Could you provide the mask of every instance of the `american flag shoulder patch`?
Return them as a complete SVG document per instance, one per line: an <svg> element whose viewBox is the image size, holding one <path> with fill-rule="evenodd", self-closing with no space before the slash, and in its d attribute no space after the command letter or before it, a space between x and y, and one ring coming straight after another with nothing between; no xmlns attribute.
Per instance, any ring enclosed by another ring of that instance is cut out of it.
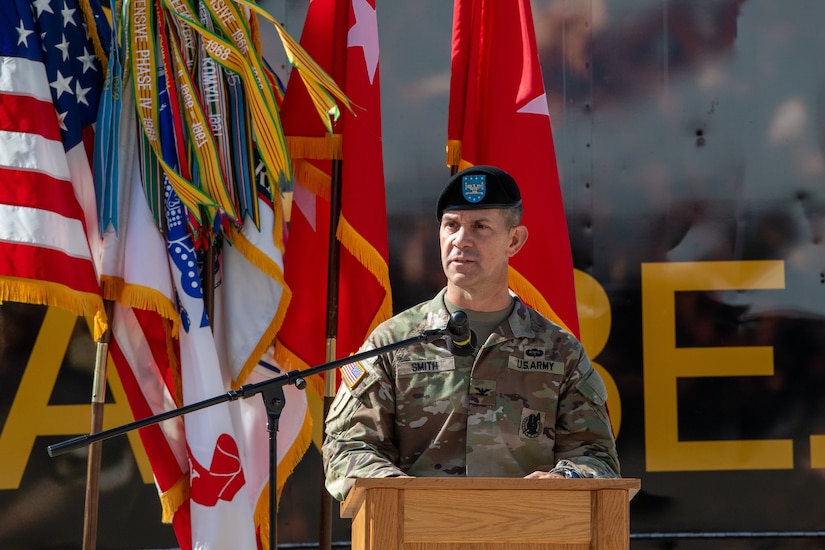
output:
<svg viewBox="0 0 825 550"><path fill-rule="evenodd" d="M339 368L341 375L343 381L347 384L350 389L354 388L363 378L367 372L360 362L354 362L345 365Z"/></svg>

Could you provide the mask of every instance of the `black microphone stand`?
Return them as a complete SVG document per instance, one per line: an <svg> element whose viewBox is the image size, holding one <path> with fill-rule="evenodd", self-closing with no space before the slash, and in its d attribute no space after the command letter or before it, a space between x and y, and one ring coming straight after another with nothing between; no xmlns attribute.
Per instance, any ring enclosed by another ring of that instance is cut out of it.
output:
<svg viewBox="0 0 825 550"><path fill-rule="evenodd" d="M444 328L423 331L419 335L394 343L303 370L290 371L274 378L253 384L248 384L213 397L110 429L93 434L79 436L47 447L49 456L54 457L84 446L192 412L222 403L250 397L261 392L267 413L267 427L269 434L269 496L270 550L277 549L277 524L276 517L277 495L277 434L280 416L285 404L283 385L293 384L300 390L306 386L305 377L317 374L415 344L428 344L440 339L449 339L450 324Z"/></svg>

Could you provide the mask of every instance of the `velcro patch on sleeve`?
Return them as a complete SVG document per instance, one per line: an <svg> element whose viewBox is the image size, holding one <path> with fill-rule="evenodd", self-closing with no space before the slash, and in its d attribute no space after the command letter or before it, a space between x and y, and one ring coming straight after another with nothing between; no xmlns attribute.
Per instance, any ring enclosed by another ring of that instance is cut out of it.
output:
<svg viewBox="0 0 825 550"><path fill-rule="evenodd" d="M360 362L354 362L345 365L339 368L342 379L352 391L363 379L366 374L366 370Z"/></svg>
<svg viewBox="0 0 825 550"><path fill-rule="evenodd" d="M553 374L565 374L565 363L561 361L555 361L542 358L535 358L528 356L521 358L510 355L508 362L508 368L519 371L542 372Z"/></svg>
<svg viewBox="0 0 825 550"><path fill-rule="evenodd" d="M596 405L603 406L607 400L607 390L604 382L599 374L593 367L588 365L589 368L579 370L584 370L583 375L576 385L577 389L589 400Z"/></svg>
<svg viewBox="0 0 825 550"><path fill-rule="evenodd" d="M455 357L451 356L428 360L423 360L402 361L398 363L396 371L398 376L403 376L421 373L435 373L451 371L455 370Z"/></svg>

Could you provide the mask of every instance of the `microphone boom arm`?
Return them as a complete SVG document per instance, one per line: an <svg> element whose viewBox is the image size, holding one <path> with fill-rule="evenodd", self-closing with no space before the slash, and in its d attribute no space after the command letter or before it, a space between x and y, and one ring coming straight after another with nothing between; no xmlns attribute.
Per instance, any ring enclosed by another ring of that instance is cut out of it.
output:
<svg viewBox="0 0 825 550"><path fill-rule="evenodd" d="M247 398L270 389L280 389L287 384L293 384L301 390L305 387L304 377L322 373L344 365L366 359L415 344L427 344L443 338L447 335L447 327L440 329L426 330L416 336L377 348L359 353L337 360L303 370L288 371L281 375L258 383L244 385L237 389L216 396L110 429L95 433L79 436L47 447L49 456L54 457L87 445L189 413L221 403L235 401L241 398ZM264 395L265 402L269 408L269 399Z"/></svg>
<svg viewBox="0 0 825 550"><path fill-rule="evenodd" d="M237 389L216 396L110 429L91 434L79 436L47 447L49 456L54 457L84 446L192 412L222 403L250 397L261 392L267 414L267 428L269 435L269 523L270 529L269 550L277 549L277 491L273 489L277 484L277 434L280 415L285 405L284 384L294 384L299 390L307 386L304 377L322 373L347 364L369 358L415 344L427 344L442 338L451 344L453 336L449 322L444 328L427 330L413 337L317 366L302 370L288 371L281 375L258 383L244 385Z"/></svg>

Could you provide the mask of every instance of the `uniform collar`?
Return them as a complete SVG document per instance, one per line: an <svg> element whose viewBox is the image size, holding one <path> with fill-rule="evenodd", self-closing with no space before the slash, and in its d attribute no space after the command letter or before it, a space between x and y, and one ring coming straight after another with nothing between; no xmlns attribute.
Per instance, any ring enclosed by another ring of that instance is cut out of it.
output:
<svg viewBox="0 0 825 550"><path fill-rule="evenodd" d="M522 302L518 296L514 295L515 305L512 312L503 325L504 335L504 339L519 338L532 338L536 336L533 324L530 308ZM427 324L430 328L438 328L444 326L449 320L449 313L445 304L446 286L428 303L427 310L428 319Z"/></svg>

